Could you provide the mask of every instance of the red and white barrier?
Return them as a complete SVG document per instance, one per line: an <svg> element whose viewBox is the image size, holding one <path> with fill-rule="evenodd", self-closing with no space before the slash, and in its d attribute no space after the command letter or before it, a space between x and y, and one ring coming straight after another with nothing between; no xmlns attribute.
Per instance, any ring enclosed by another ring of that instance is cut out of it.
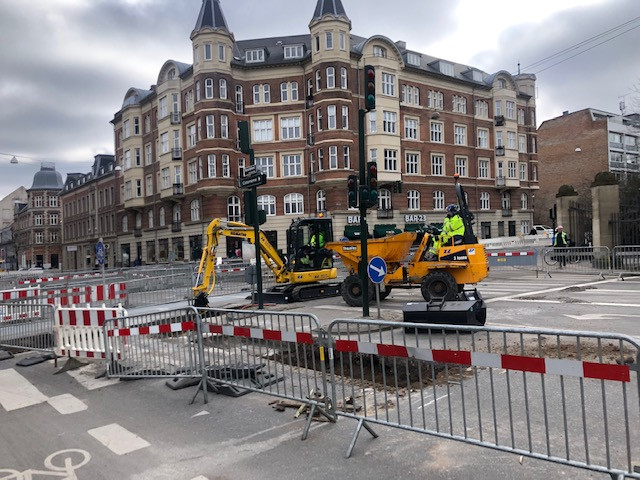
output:
<svg viewBox="0 0 640 480"><path fill-rule="evenodd" d="M508 257L515 256L513 257L520 256L534 256L536 252L530 251L524 251L520 252L500 252L488 253L488 256L495 257Z"/></svg>
<svg viewBox="0 0 640 480"><path fill-rule="evenodd" d="M79 274L62 276L52 277L44 277L27 279L18 281L18 284L23 285L44 283L57 281L61 281L73 279L78 279L91 278L96 277L102 275L99 273L93 273L89 274Z"/></svg>
<svg viewBox="0 0 640 480"><path fill-rule="evenodd" d="M10 290L0 291L0 297L2 301L18 300L25 299L33 299L39 295L40 291L39 287L33 287L35 288L14 289Z"/></svg>
<svg viewBox="0 0 640 480"><path fill-rule="evenodd" d="M55 324L54 329L56 341L55 353L60 356L83 357L81 358L96 359L105 358L105 345L103 328L106 320L122 318L128 315L127 310L119 306L114 308L94 308L90 307L80 308L69 308L57 307L55 314ZM121 356L118 351L118 359Z"/></svg>
<svg viewBox="0 0 640 480"><path fill-rule="evenodd" d="M623 382L630 382L630 369L628 365L608 364L566 359L559 359L468 351L446 350L435 350L398 345L373 343L349 340L336 340L335 349L340 352L360 353L391 357L414 358L425 361L470 366L496 368L518 371L596 379Z"/></svg>
<svg viewBox="0 0 640 480"><path fill-rule="evenodd" d="M5 322L23 320L30 318L38 318L42 316L40 310L31 310L33 311L21 313L5 314L0 317L0 321Z"/></svg>
<svg viewBox="0 0 640 480"><path fill-rule="evenodd" d="M88 303L105 302L105 301L114 300L120 303L125 302L127 297L126 283L116 283L105 286L99 285L49 290L46 292L47 298L47 303L65 306Z"/></svg>

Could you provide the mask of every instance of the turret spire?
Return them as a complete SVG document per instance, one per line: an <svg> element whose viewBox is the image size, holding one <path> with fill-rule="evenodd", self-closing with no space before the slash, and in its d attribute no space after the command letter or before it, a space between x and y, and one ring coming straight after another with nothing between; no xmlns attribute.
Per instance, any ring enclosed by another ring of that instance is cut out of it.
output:
<svg viewBox="0 0 640 480"><path fill-rule="evenodd" d="M311 22L319 20L326 15L330 15L336 17L343 17L347 20L349 20L341 1L342 0L318 0L314 14Z"/></svg>
<svg viewBox="0 0 640 480"><path fill-rule="evenodd" d="M229 29L222 11L219 0L204 0L193 32L196 32L206 27L217 29L223 29L229 32Z"/></svg>

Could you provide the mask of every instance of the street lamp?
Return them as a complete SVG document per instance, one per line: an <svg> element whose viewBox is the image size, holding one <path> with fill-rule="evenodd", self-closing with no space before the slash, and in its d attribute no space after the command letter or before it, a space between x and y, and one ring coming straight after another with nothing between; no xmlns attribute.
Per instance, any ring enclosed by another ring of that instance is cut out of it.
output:
<svg viewBox="0 0 640 480"><path fill-rule="evenodd" d="M15 155L11 158L10 163L13 164L17 164L19 163L18 160Z"/></svg>

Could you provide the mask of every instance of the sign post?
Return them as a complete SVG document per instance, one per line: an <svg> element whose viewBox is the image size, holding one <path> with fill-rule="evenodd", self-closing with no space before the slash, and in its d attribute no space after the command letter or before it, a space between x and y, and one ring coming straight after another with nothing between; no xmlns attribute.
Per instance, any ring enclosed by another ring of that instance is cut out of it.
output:
<svg viewBox="0 0 640 480"><path fill-rule="evenodd" d="M105 281L105 272L104 268L106 253L105 245L104 245L102 236L100 237L96 245L96 259L100 267L102 279L103 290L106 290Z"/></svg>
<svg viewBox="0 0 640 480"><path fill-rule="evenodd" d="M376 256L371 259L368 264L367 269L368 276L371 281L375 284L376 292L376 296L378 319L382 318L381 317L380 308L380 284L383 283L387 273L387 265L384 259Z"/></svg>

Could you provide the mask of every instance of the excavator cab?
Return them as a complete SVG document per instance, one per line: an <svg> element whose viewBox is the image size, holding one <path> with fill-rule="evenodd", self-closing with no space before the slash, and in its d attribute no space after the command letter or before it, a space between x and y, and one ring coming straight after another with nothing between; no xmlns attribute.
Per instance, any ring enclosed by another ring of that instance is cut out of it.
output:
<svg viewBox="0 0 640 480"><path fill-rule="evenodd" d="M287 260L289 269L294 272L320 270L332 268L333 264L332 252L324 248L326 244L333 241L333 237L332 220L327 218L302 218L293 220L287 232Z"/></svg>

